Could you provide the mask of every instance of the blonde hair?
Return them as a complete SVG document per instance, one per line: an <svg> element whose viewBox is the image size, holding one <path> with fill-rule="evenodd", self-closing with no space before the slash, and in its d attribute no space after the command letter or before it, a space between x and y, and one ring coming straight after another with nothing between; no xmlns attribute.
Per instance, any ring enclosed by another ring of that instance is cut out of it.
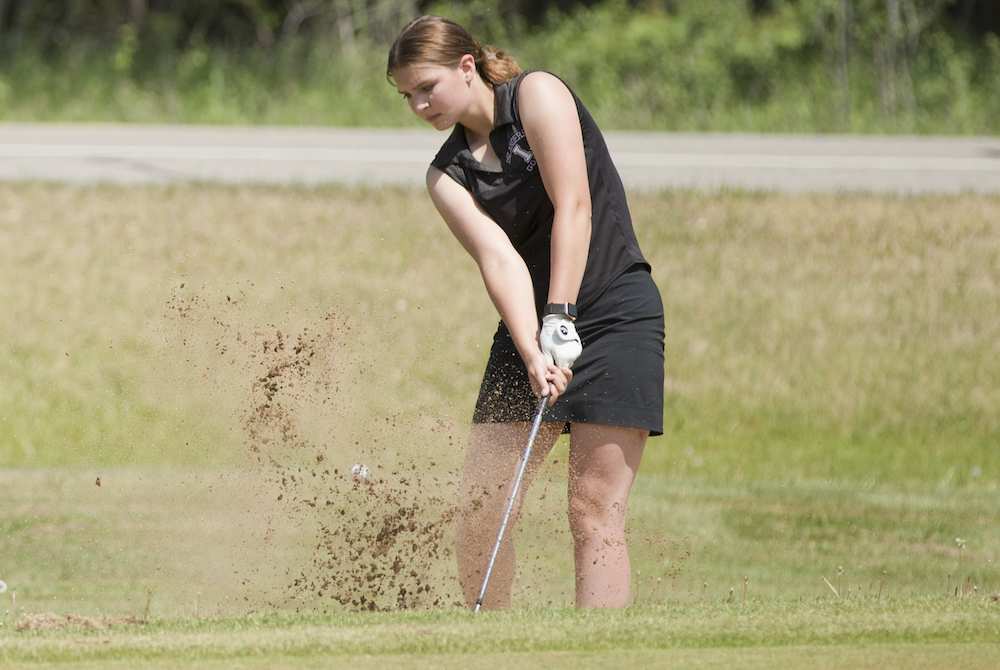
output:
<svg viewBox="0 0 1000 670"><path fill-rule="evenodd" d="M393 73L404 67L414 65L436 65L446 67L456 67L465 55L473 55L477 71L483 80L493 85L509 81L521 73L521 69L517 62L503 49L491 46L483 47L460 25L448 19L430 15L415 18L401 30L389 51L387 77L390 83L395 83Z"/></svg>

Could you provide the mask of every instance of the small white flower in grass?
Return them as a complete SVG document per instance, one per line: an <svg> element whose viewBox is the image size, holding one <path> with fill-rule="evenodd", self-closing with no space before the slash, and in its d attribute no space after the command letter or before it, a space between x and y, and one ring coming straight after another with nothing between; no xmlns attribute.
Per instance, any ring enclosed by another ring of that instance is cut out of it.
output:
<svg viewBox="0 0 1000 670"><path fill-rule="evenodd" d="M0 581L0 594L4 593L7 589L7 585L4 581Z"/></svg>

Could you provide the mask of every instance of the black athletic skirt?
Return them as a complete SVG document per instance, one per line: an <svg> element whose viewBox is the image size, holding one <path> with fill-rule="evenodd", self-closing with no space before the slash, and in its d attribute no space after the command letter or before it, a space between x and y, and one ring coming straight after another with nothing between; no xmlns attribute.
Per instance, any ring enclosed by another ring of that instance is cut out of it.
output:
<svg viewBox="0 0 1000 670"><path fill-rule="evenodd" d="M597 301L579 315L576 326L583 344L583 353L573 366L573 377L566 391L544 415L546 421L611 425L649 430L651 435L661 435L663 419L664 351L664 318L660 293L645 266L636 265L613 282ZM537 400L532 391L525 366L518 353L506 326L501 322L494 341L473 417L475 423L531 422L537 409Z"/></svg>

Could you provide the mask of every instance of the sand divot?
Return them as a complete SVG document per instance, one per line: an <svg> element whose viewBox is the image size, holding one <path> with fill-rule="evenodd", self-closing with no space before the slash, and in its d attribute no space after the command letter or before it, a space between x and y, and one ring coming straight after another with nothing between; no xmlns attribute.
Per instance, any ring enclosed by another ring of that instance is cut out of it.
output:
<svg viewBox="0 0 1000 670"><path fill-rule="evenodd" d="M354 324L334 313L295 329L256 324L244 308L246 289L215 299L202 298L201 292L181 286L173 290L167 311L179 334L186 362L204 371L203 378L225 395L242 429L246 462L261 498L272 502L266 518L248 521L256 537L252 543L267 543L279 525L291 524L306 531L312 545L308 557L279 566L286 575L286 587L265 597L271 605L301 609L340 609L369 611L450 607L460 602L451 538L458 473L440 465L454 449L455 426L446 421L371 414L364 391L377 384L376 361L367 359ZM371 473L361 482L350 473L353 463L366 463Z"/></svg>
<svg viewBox="0 0 1000 670"><path fill-rule="evenodd" d="M464 607L454 556L454 528L465 428L427 415L387 414L370 408L392 404L378 370L385 357L367 323L362 326L334 312L313 320L289 318L280 325L262 324L253 307L254 289L249 285L229 293L180 286L173 290L167 311L179 334L185 362L200 372L241 431L245 466L257 501L256 518L244 519L249 529L246 551L278 555L281 587L257 595L275 609L377 611L400 609ZM514 589L515 606L573 601L572 542L566 522L566 454L553 453L534 480L521 519L512 533L520 555ZM636 600L659 596L660 582L674 583L692 556L686 547L629 527L633 563L647 571L636 577ZM295 552L274 544L283 531L294 527L303 541ZM351 472L356 463L369 467L369 475L360 482ZM240 583L252 591L261 574Z"/></svg>

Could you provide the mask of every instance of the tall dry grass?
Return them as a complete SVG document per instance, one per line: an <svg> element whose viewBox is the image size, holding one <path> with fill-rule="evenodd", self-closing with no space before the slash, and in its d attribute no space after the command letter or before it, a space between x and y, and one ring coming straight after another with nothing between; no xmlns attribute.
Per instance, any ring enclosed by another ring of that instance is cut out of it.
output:
<svg viewBox="0 0 1000 670"><path fill-rule="evenodd" d="M692 467L749 479L783 477L958 481L997 477L1000 393L1000 232L1000 200L973 196L911 198L829 195L797 196L730 194L719 198L687 195L635 199L636 219L663 291L667 313L667 406L671 451L654 457L659 469L679 472Z"/></svg>
<svg viewBox="0 0 1000 670"><path fill-rule="evenodd" d="M220 317L296 333L334 312L347 321L343 356L367 370L350 389L351 422L394 415L408 421L464 423L468 418L496 319L473 263L449 235L424 194L410 191L179 186L130 188L5 185L0 189L0 461L6 464L152 463L227 464L241 457L240 411L254 372L222 365L215 349ZM678 193L632 197L637 230L663 293L667 317L666 436L650 443L645 472L712 479L838 479L905 482L986 483L999 480L1000 392L1000 288L1000 199L972 195L904 199L876 196L697 195ZM183 283L186 298L201 301L201 329L183 329L167 305Z"/></svg>

